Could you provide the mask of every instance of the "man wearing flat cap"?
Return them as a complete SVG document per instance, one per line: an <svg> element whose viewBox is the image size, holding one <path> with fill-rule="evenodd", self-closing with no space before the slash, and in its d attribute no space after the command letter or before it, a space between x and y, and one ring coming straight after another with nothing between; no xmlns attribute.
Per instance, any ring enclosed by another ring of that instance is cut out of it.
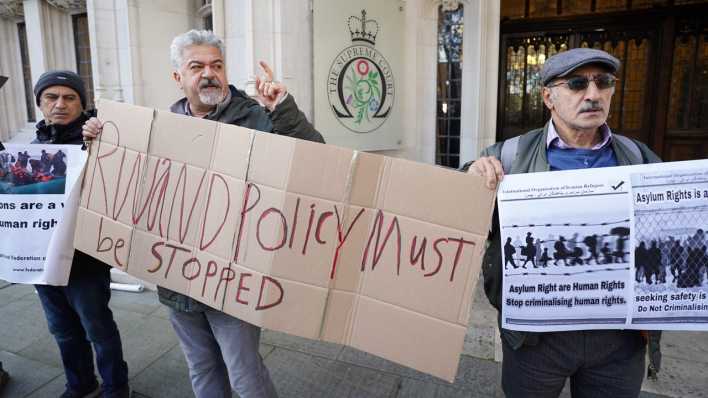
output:
<svg viewBox="0 0 708 398"><path fill-rule="evenodd" d="M110 299L110 267L87 255L75 250L68 286L35 285L43 308L48 326L58 345L66 377L66 391L60 396L64 398L95 397L126 398L130 396L127 365L123 358L121 338L108 303ZM79 145L83 144L82 127L89 118L95 115L95 111L86 111L86 90L82 79L76 73L69 71L52 71L42 74L34 88L37 103L44 117L37 125L35 144L70 144ZM92 344L96 354L96 363L103 385L99 386L94 369L94 356Z"/></svg>
<svg viewBox="0 0 708 398"><path fill-rule="evenodd" d="M612 132L606 123L617 80L615 75L620 66L619 60L604 51L593 49L579 48L556 54L546 61L541 71L543 100L552 117L543 127L486 148L479 159L466 165L470 173L485 177L488 188L494 189L505 174L593 168L660 162L659 158L645 144ZM638 397L644 375L647 339L650 344L650 374L654 374L659 368L658 341L659 333L647 334L639 331L605 330L534 333L501 329L503 352L502 375L502 387L507 397L558 397L569 377L572 397ZM489 235L489 245L483 261L484 285L487 297L501 314L502 291L501 248L498 218L496 210L492 230Z"/></svg>

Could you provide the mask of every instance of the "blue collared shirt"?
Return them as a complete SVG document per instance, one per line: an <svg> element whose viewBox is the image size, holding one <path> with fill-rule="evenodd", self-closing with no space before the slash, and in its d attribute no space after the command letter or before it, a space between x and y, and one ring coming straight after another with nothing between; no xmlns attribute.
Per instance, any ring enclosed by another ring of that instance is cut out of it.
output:
<svg viewBox="0 0 708 398"><path fill-rule="evenodd" d="M552 146L562 149L567 149L571 148L558 134L556 130L552 119L549 124L546 146L547 150ZM589 149L597 150L602 148L610 144L612 138L612 134L611 130L605 122L600 128L602 136L601 142Z"/></svg>

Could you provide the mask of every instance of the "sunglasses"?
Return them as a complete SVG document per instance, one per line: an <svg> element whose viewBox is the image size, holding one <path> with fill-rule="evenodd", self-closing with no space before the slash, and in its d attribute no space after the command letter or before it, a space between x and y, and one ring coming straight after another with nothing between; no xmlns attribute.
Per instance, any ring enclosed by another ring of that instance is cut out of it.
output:
<svg viewBox="0 0 708 398"><path fill-rule="evenodd" d="M614 87L618 79L610 74L600 74L589 78L586 76L574 76L569 78L564 81L549 85L546 87L555 87L561 85L566 84L571 91L581 91L587 89L591 81L594 81L597 88L602 90Z"/></svg>

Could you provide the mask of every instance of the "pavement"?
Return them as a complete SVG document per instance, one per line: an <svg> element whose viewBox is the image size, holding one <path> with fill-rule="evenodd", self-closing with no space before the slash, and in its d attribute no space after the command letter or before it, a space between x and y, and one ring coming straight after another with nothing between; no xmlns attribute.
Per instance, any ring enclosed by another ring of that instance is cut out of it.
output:
<svg viewBox="0 0 708 398"><path fill-rule="evenodd" d="M455 383L450 383L348 347L305 339L267 330L263 331L260 350L281 397L359 397L422 398L501 397L500 382L500 363L494 361L495 338L493 312L478 289L473 310L472 320ZM114 291L111 304L123 341L125 357L129 367L133 398L193 397L186 364L176 337L169 322L166 309L157 301L156 292L147 290L141 293ZM49 333L39 300L32 286L12 284L0 280L0 361L12 377L0 398L29 398L58 397L63 391L65 381L57 347L53 338ZM645 381L641 398L686 397L708 397L708 333L673 332L665 334L663 368L658 382ZM569 397L567 387L561 397Z"/></svg>

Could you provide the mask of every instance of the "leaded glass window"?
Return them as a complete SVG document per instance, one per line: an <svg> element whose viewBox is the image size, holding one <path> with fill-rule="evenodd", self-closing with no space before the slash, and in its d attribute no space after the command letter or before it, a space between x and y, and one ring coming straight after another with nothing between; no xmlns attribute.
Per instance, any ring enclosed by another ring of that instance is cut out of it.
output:
<svg viewBox="0 0 708 398"><path fill-rule="evenodd" d="M437 99L436 128L436 163L442 165L455 168L459 167L461 108L461 91L463 51L462 47L463 29L463 21L464 15L462 5L457 10L447 11L439 10L438 37Z"/></svg>
<svg viewBox="0 0 708 398"><path fill-rule="evenodd" d="M672 68L670 97L667 128L672 129L703 129L708 128L708 21L703 24L694 22L690 23L685 21L675 40Z"/></svg>
<svg viewBox="0 0 708 398"><path fill-rule="evenodd" d="M540 72L546 60L558 52L568 50L568 37L563 35L558 36L538 37L530 37L508 40L506 47L505 69L503 94L504 98L502 126L504 137L509 137L543 125L549 116L542 99L542 86Z"/></svg>
<svg viewBox="0 0 708 398"><path fill-rule="evenodd" d="M645 9L663 7L690 5L707 3L707 0L501 0L501 18L515 19L526 18L546 18L550 17L583 15Z"/></svg>

